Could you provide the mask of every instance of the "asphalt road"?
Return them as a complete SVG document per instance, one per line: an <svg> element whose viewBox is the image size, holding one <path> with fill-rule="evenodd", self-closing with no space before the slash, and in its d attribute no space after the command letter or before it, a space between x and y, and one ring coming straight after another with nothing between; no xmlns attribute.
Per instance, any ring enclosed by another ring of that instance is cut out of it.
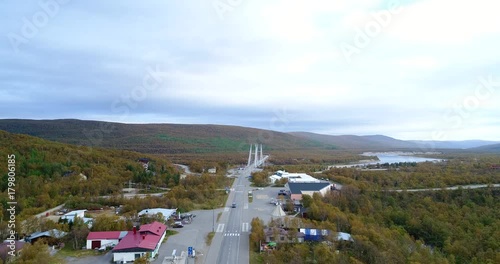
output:
<svg viewBox="0 0 500 264"><path fill-rule="evenodd" d="M248 213L249 206L248 201L248 191L251 190L250 183L247 177L255 168L251 166L238 171L233 175L237 177L232 187L221 217L215 229L216 232L206 258L204 259L204 263L209 264L217 263L218 264L228 264L249 263L249 241L250 223L252 215ZM236 208L232 208L232 203L236 203Z"/></svg>
<svg viewBox="0 0 500 264"><path fill-rule="evenodd" d="M411 192L418 192L431 191L450 190L458 190L459 188L466 189L475 189L493 187L495 188L500 187L500 184L472 184L470 185L460 185L448 187L438 188L433 188L413 189L405 189L407 190L400 189L394 190L390 190L388 191L399 192L404 192L402 191Z"/></svg>
<svg viewBox="0 0 500 264"><path fill-rule="evenodd" d="M245 207L244 202L248 203L248 195L246 190L249 185L247 178L243 176L251 171L249 170L243 170L243 174L239 174L233 185L233 191L232 199L228 199L226 207L231 209L227 215L227 221L224 225L222 234L223 237L216 263L221 264L249 263L249 247L248 243L249 237L248 233L249 229L249 220L243 217ZM232 208L233 202L236 206L236 208ZM222 231L218 226L218 231Z"/></svg>

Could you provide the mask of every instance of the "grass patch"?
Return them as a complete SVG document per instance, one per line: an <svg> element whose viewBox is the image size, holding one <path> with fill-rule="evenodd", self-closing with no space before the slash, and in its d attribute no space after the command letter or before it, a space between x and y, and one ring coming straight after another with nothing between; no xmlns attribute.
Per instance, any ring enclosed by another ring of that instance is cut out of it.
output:
<svg viewBox="0 0 500 264"><path fill-rule="evenodd" d="M219 222L219 220L222 214L222 212L219 212L217 216L217 220L215 221Z"/></svg>
<svg viewBox="0 0 500 264"><path fill-rule="evenodd" d="M256 252L250 251L250 258L249 263L252 264L264 264L262 255Z"/></svg>
<svg viewBox="0 0 500 264"><path fill-rule="evenodd" d="M65 247L58 251L56 255L60 257L71 257L80 258L90 256L96 256L103 255L108 251L101 251L89 249L80 249L76 250L72 247L71 243L65 243Z"/></svg>
<svg viewBox="0 0 500 264"><path fill-rule="evenodd" d="M210 246L213 238L215 236L215 232L209 232L206 237L205 241L208 246Z"/></svg>
<svg viewBox="0 0 500 264"><path fill-rule="evenodd" d="M166 242L170 235L171 236L180 233L177 231L168 229L166 232L166 234L164 240L163 239L162 243Z"/></svg>

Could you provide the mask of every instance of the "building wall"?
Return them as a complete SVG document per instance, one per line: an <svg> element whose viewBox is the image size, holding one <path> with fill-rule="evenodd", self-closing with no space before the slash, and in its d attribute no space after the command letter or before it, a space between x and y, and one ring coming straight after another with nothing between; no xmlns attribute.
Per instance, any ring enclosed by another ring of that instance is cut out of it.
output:
<svg viewBox="0 0 500 264"><path fill-rule="evenodd" d="M117 245L119 241L117 240L119 239L97 239L93 240L87 240L86 248L88 249L92 249L91 246L92 245L92 241L96 241L100 240L101 241L101 245L106 245L110 243L114 243L114 245Z"/></svg>
<svg viewBox="0 0 500 264"><path fill-rule="evenodd" d="M327 194L330 189L331 185L328 186L320 190L320 192L323 196Z"/></svg>
<svg viewBox="0 0 500 264"><path fill-rule="evenodd" d="M116 252L114 253L113 254L113 261L116 262L120 261L133 262L135 259L135 254L141 254L141 256L147 252ZM156 257L159 251L161 245L166 235L166 230L165 230L162 235L154 251L150 252L151 254L151 260Z"/></svg>
<svg viewBox="0 0 500 264"><path fill-rule="evenodd" d="M302 191L303 196L304 195L308 195L312 197L315 192L316 191Z"/></svg>
<svg viewBox="0 0 500 264"><path fill-rule="evenodd" d="M116 262L121 263L122 261L126 263L127 262L133 263L135 260L135 254L140 254L141 258L145 253L146 255L146 252L115 252L117 253L113 253L113 262Z"/></svg>
<svg viewBox="0 0 500 264"><path fill-rule="evenodd" d="M310 195L312 197L315 192L317 193L318 192L322 195L323 195L323 196L327 194L330 189L330 186L332 185L330 185L326 187L320 190L321 191L302 191L302 195Z"/></svg>
<svg viewBox="0 0 500 264"><path fill-rule="evenodd" d="M152 257L151 255L152 258L156 257L157 253L158 254L160 246L161 246L162 242L164 239L166 235L166 229L164 233L163 231L163 233L160 240L159 241L159 242L155 249L152 253Z"/></svg>
<svg viewBox="0 0 500 264"><path fill-rule="evenodd" d="M302 194L291 194L291 199L294 200L298 200L296 201L302 200Z"/></svg>

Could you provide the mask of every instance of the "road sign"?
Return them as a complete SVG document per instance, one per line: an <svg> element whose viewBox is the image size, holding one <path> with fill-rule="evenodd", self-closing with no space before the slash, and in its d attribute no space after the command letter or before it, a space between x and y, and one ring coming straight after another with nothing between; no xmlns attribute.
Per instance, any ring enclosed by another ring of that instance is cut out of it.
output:
<svg viewBox="0 0 500 264"><path fill-rule="evenodd" d="M193 254L193 247L188 247L188 256L192 256Z"/></svg>

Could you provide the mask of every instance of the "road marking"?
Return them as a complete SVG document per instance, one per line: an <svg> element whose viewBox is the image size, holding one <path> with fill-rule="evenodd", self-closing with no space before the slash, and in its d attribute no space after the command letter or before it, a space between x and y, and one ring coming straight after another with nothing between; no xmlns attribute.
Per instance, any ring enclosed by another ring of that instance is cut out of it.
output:
<svg viewBox="0 0 500 264"><path fill-rule="evenodd" d="M248 203L244 203L244 209L248 209Z"/></svg>
<svg viewBox="0 0 500 264"><path fill-rule="evenodd" d="M249 232L249 223L245 222L247 223L242 223L242 232Z"/></svg>
<svg viewBox="0 0 500 264"><path fill-rule="evenodd" d="M256 199L260 200L265 199L263 200L269 199L269 196L267 195L256 195Z"/></svg>
<svg viewBox="0 0 500 264"><path fill-rule="evenodd" d="M238 233L224 233L224 236L232 236L230 237L236 236L240 236L240 234Z"/></svg>
<svg viewBox="0 0 500 264"><path fill-rule="evenodd" d="M215 232L221 233L219 232L223 232L224 228L224 225L226 224L219 224L217 228L217 231Z"/></svg>
<svg viewBox="0 0 500 264"><path fill-rule="evenodd" d="M224 212L228 212L229 210L228 206L227 208L226 206L224 209Z"/></svg>

